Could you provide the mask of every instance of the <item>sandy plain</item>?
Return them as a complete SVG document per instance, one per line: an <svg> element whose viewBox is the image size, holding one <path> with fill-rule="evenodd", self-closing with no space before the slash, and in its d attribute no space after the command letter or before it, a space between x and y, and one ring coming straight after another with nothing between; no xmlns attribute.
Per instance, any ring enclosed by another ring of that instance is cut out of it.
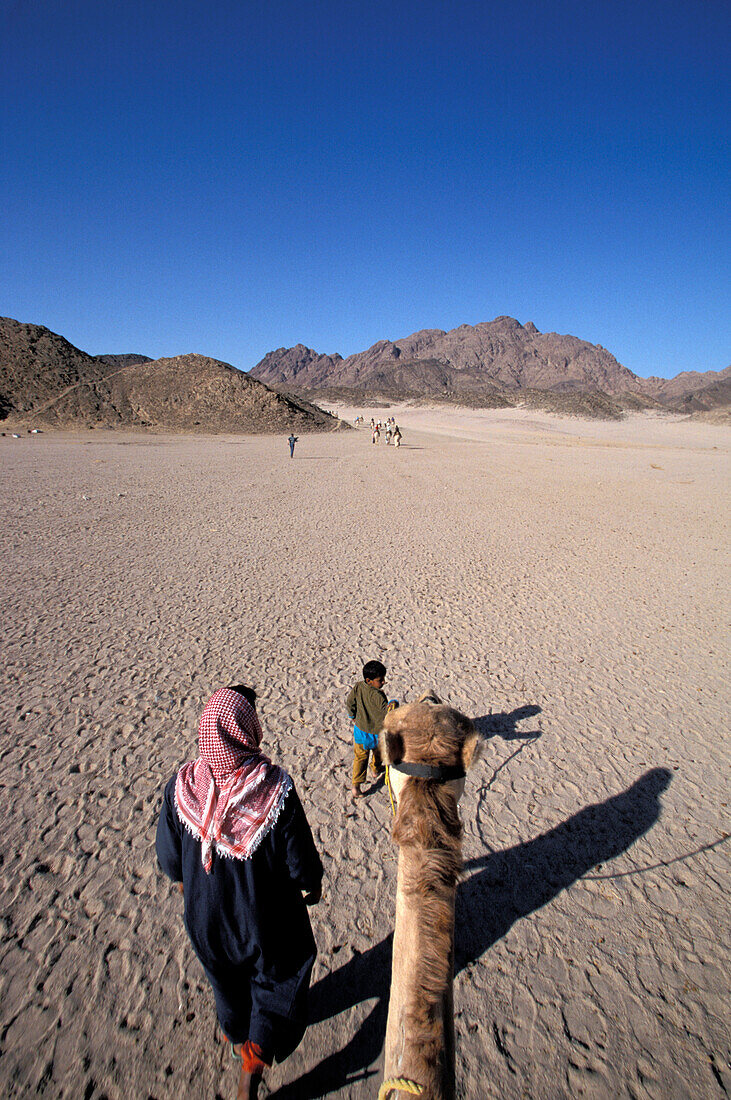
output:
<svg viewBox="0 0 731 1100"><path fill-rule="evenodd" d="M163 783L194 752L198 714L211 691L235 678L256 686L267 747L296 780L326 867L325 898L312 914L319 953L312 993L313 1022L298 1052L271 1072L261 1094L282 1098L375 1097L381 1081L396 867L386 792L379 785L356 807L346 800L352 747L342 701L365 658L380 656L388 666L390 693L407 701L429 686L475 719L487 743L463 798L465 872L458 896L455 993L458 1093L461 1098L722 1097L731 1092L728 1011L728 549L729 429L643 415L615 424L560 420L519 410L474 413L394 409L404 432L404 447L373 446L366 431L302 437L291 462L284 437L179 438L97 432L0 439L3 488L0 773L3 825L0 853L0 1095L97 1099L233 1097L237 1070L218 1042L211 997L181 925L181 900L155 866L154 834Z"/></svg>

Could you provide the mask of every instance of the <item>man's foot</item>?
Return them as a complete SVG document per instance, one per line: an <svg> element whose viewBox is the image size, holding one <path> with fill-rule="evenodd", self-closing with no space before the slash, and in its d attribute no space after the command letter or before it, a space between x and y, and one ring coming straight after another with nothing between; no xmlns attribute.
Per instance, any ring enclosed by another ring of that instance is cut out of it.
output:
<svg viewBox="0 0 731 1100"><path fill-rule="evenodd" d="M236 1100L257 1100L259 1085L262 1079L261 1075L250 1072L242 1068L239 1081Z"/></svg>
<svg viewBox="0 0 731 1100"><path fill-rule="evenodd" d="M355 800L363 797L363 794L361 790L360 785L353 785L351 789L351 799Z"/></svg>

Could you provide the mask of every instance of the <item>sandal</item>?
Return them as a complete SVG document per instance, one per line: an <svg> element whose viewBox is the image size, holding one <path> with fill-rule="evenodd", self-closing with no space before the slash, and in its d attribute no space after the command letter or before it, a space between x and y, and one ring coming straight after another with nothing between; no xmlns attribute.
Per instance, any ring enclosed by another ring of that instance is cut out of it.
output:
<svg viewBox="0 0 731 1100"><path fill-rule="evenodd" d="M261 1075L248 1072L242 1067L237 1090L237 1100L257 1100L258 1096L258 1089L262 1079Z"/></svg>
<svg viewBox="0 0 731 1100"><path fill-rule="evenodd" d="M246 1069L242 1047L246 1044L234 1044L224 1036L225 1039L230 1045L232 1059L239 1062L241 1067L237 1092L237 1100L257 1100L259 1086L262 1080L262 1073L254 1069ZM248 1065L252 1063L247 1059Z"/></svg>

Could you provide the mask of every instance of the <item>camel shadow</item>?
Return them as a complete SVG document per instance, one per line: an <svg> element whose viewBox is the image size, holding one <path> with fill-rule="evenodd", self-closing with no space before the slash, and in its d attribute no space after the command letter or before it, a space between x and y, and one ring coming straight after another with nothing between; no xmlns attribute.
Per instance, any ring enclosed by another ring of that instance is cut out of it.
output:
<svg viewBox="0 0 731 1100"><path fill-rule="evenodd" d="M597 865L617 857L651 829L661 815L660 796L670 784L672 772L665 768L654 768L647 772L626 791L603 802L587 806L549 832L505 851L497 851L465 862L464 873L477 872L464 880L458 889L456 913L455 974L480 957L485 950L504 936L518 919L540 909Z"/></svg>
<svg viewBox="0 0 731 1100"><path fill-rule="evenodd" d="M660 796L669 785L673 774L666 768L654 768L644 774L627 790L600 803L587 806L550 831L505 851L490 853L467 862L463 870L467 876L457 889L455 953L455 975L477 960L521 918L540 909L594 867L621 854L654 826L661 814ZM375 1074L385 1037L391 969L392 939L391 934L364 953L358 953L336 971L319 980L310 991L310 1023L325 1021L369 999L377 1002L346 1046L325 1058L308 1073L272 1094L279 1100L311 1100Z"/></svg>

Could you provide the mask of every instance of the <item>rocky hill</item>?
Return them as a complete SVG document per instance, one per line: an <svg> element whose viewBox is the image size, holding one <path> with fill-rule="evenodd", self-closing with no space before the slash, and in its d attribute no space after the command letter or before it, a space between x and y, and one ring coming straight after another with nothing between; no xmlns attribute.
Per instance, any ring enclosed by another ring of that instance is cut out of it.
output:
<svg viewBox="0 0 731 1100"><path fill-rule="evenodd" d="M101 379L110 369L108 364L96 360L72 345L62 337L40 326L24 324L8 318L0 318L0 419L11 415L22 415L66 389L79 383Z"/></svg>
<svg viewBox="0 0 731 1100"><path fill-rule="evenodd" d="M522 325L512 317L503 317L473 326L465 324L448 332L438 329L423 330L397 341L381 340L365 351L343 358L339 355L323 355L301 345L268 353L250 372L251 376L289 392L307 393L325 398L348 395L359 398L431 398L472 405L514 404L519 395L546 393L556 395L556 401L536 397L529 399L549 406L585 408L586 402L559 401L559 395L604 394L613 399L608 405L589 401L589 406L619 415L631 396L634 407L666 407L690 412L687 399L725 379L727 372L686 372L673 379L642 379L619 363L607 349L569 335L541 333L532 322Z"/></svg>
<svg viewBox="0 0 731 1100"><path fill-rule="evenodd" d="M300 398L277 393L229 365L195 353L152 361L143 356L89 356L47 329L0 318L0 419L29 426L76 427L141 427L176 431L223 432L298 432L332 430L340 426L340 421Z"/></svg>

